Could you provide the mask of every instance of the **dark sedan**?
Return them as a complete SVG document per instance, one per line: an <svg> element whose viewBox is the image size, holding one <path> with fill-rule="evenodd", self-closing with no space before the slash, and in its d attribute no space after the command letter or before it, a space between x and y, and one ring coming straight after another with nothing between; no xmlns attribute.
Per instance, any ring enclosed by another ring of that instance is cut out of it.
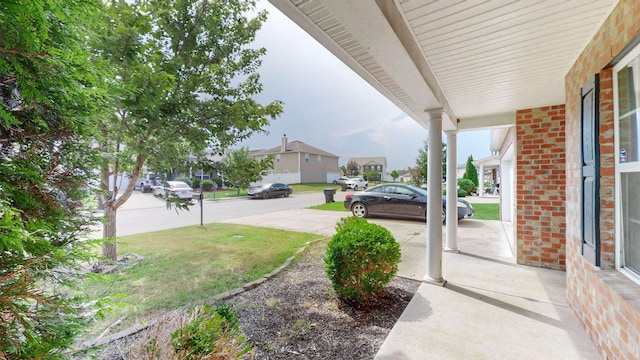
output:
<svg viewBox="0 0 640 360"><path fill-rule="evenodd" d="M345 208L353 213L353 215L358 217L379 216L411 218L426 220L426 213L427 191L412 185L400 184L383 184L372 187L367 190L346 195L344 203ZM472 217L474 213L473 207L465 200L460 198L457 200L458 220ZM445 223L446 219L446 201L443 197L442 204L442 222Z"/></svg>
<svg viewBox="0 0 640 360"><path fill-rule="evenodd" d="M267 199L271 197L288 197L294 190L288 185L281 183L268 183L261 185L248 188L248 193L249 197Z"/></svg>

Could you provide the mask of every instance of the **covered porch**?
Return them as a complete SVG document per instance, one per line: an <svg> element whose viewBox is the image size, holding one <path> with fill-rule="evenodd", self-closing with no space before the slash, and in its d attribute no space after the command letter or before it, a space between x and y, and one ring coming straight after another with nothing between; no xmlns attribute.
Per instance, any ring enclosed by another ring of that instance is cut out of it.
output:
<svg viewBox="0 0 640 360"><path fill-rule="evenodd" d="M450 329L449 319L457 319L461 327L504 321L506 325L532 320L552 326L538 331L517 326L518 333L498 332L507 342L550 334L575 334L562 327L567 317L553 307L538 313L524 304L530 301L524 295L520 304L510 304L501 296L529 281L529 274L541 281L539 291L546 292L557 281L537 275L551 270L566 287L566 299L600 352L609 358L640 358L640 275L626 272L624 261L637 262L638 257L623 255L622 243L637 251L638 233L626 235L620 225L621 204L630 193L621 193L619 171L639 173L640 160L635 159L631 167L620 167L627 159L616 147L621 140L640 146L615 130L623 121L613 109L629 102L614 84L621 76L625 83L640 83L636 73L640 67L640 3L635 0L552 1L479 1L381 0L361 1L323 0L270 0L273 4L393 103L428 130L428 186L427 221L424 236L426 259L422 289L429 289L423 296L434 301L417 307L421 312L405 317L409 331L403 336L412 339L395 350L380 353L399 358L439 358L431 356L415 356L410 352L433 340L440 328ZM442 187L441 154L442 136L447 135L447 204L455 203L457 134L477 129L492 129L498 132L490 148L500 163L500 193L502 224L512 223L511 247L517 268L493 255L467 256L462 231L455 222L448 222L443 232L439 214ZM453 338L450 351L467 346L490 353L501 340L488 341L480 326L461 339L457 331L444 331ZM526 357L531 350L524 341L519 349L487 358ZM483 323L471 313L456 312L456 306L445 306L447 301L470 305L464 309L486 316ZM571 356L561 353L540 358L589 358L579 351ZM556 303L555 297L544 299L532 298L528 306ZM435 300L448 294L442 308L435 308ZM494 273L482 265L505 265ZM568 344L583 343L569 335ZM482 282L472 286L466 280ZM635 102L630 112L638 112ZM640 101L634 90L633 101ZM473 352L462 357L476 357Z"/></svg>

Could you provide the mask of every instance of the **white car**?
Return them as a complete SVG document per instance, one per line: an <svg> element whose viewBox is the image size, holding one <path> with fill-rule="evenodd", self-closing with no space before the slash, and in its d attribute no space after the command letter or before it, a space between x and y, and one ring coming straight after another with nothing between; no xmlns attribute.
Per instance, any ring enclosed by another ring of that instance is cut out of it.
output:
<svg viewBox="0 0 640 360"><path fill-rule="evenodd" d="M345 182L345 185L349 188L356 190L361 189L367 189L368 185L368 181L362 178L351 178Z"/></svg>
<svg viewBox="0 0 640 360"><path fill-rule="evenodd" d="M181 199L185 200L193 198L194 191L187 183L180 181L166 181L163 185L157 186L153 188L153 194L159 196L163 197L174 194Z"/></svg>

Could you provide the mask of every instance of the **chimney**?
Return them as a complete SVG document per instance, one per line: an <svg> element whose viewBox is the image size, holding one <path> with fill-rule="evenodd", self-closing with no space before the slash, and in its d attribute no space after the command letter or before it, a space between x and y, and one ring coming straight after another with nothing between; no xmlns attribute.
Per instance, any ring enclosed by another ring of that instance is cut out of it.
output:
<svg viewBox="0 0 640 360"><path fill-rule="evenodd" d="M281 152L283 152L283 153L287 151L287 139L286 134L283 134L282 142L281 147Z"/></svg>

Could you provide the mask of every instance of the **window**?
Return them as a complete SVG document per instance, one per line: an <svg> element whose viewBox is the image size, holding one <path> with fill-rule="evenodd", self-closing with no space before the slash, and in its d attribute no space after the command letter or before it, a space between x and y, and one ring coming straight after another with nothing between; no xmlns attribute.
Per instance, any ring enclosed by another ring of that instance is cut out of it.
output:
<svg viewBox="0 0 640 360"><path fill-rule="evenodd" d="M321 162L321 155L317 155L317 163L320 164Z"/></svg>
<svg viewBox="0 0 640 360"><path fill-rule="evenodd" d="M279 163L281 159L281 154L276 154L275 159L277 164L278 163Z"/></svg>
<svg viewBox="0 0 640 360"><path fill-rule="evenodd" d="M616 249L616 267L622 272L640 284L640 119L640 46L637 46L614 67L615 132L616 174L616 202L617 206L616 217Z"/></svg>
<svg viewBox="0 0 640 360"><path fill-rule="evenodd" d="M309 161L310 156L307 152L305 155L305 162L308 163Z"/></svg>

